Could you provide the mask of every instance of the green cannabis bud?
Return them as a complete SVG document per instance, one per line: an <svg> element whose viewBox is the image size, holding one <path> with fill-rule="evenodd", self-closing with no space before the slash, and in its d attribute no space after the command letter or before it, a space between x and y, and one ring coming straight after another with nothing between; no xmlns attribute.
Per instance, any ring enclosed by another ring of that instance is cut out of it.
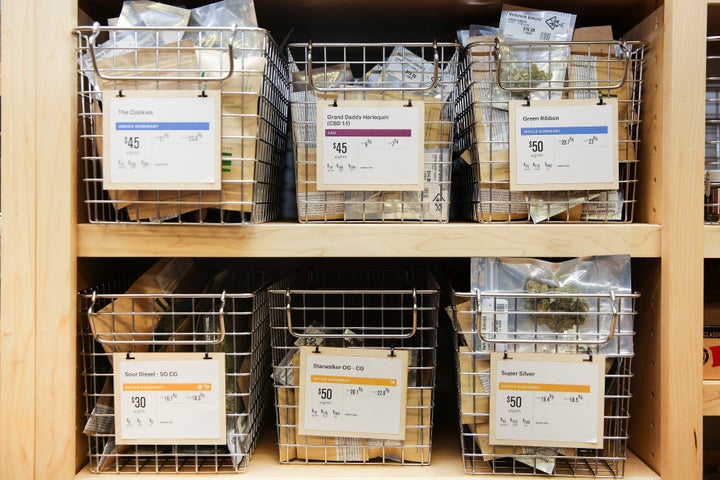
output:
<svg viewBox="0 0 720 480"><path fill-rule="evenodd" d="M547 293L548 296L529 300L533 302L532 317L538 325L544 325L554 332L560 333L576 328L584 323L586 315L590 308L588 300L582 297L563 297L553 298L553 293L562 293L581 294L574 286L568 285L555 287L536 279L528 279L525 286L526 291L530 293Z"/></svg>
<svg viewBox="0 0 720 480"><path fill-rule="evenodd" d="M539 83L550 80L550 76L549 72L540 68L534 63L529 64L525 63L510 68L508 72L504 75L504 80L516 87L521 86L519 87L525 86L529 88L533 88Z"/></svg>

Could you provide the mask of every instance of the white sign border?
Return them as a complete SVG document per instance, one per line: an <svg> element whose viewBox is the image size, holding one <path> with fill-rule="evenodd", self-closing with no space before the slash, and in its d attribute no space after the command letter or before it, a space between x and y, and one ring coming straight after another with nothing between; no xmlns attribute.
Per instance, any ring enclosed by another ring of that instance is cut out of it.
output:
<svg viewBox="0 0 720 480"><path fill-rule="evenodd" d="M197 352L115 352L112 357L113 365L113 377L115 436L115 443L119 445L150 445L161 444L166 445L170 444L183 445L222 445L227 443L226 404L226 383L225 352L212 352L208 354ZM124 438L121 433L122 405L121 396L123 381L119 374L120 370L119 366L120 362L185 361L218 362L218 378L214 379L217 383L220 405L218 406L220 434L213 438Z"/></svg>
<svg viewBox="0 0 720 480"><path fill-rule="evenodd" d="M217 191L221 190L222 167L221 158L222 125L221 110L221 94L219 90L126 90L103 90L102 95L104 102L102 117L102 146L98 152L102 158L103 190L200 190ZM111 154L112 136L115 132L111 121L112 117L111 112L116 98L147 98L151 99L164 98L200 98L214 103L214 120L215 124L211 126L211 132L214 137L213 177L215 181L211 182L114 182L111 173L112 158Z"/></svg>
<svg viewBox="0 0 720 480"><path fill-rule="evenodd" d="M612 109L611 117L617 120L610 122L608 133L612 143L611 147L612 153L612 181L608 182L558 183L525 183L521 184L517 183L518 169L517 146L521 139L517 138L516 131L518 111L528 107L528 100L509 100L509 169L510 191L516 192L533 191L562 191L585 190L617 190L619 186L619 151L618 128L618 105L617 98L611 97L602 97L602 103ZM560 100L532 100L529 106L562 108L576 106L599 106L599 99L562 99Z"/></svg>
<svg viewBox="0 0 720 480"><path fill-rule="evenodd" d="M316 187L318 191L409 191L418 192L423 190L424 186L425 125L425 101L412 99L412 101L404 100L339 100L331 102L326 99L318 99L316 107L317 116L316 121ZM345 107L352 108L364 108L373 109L373 114L384 108L413 108L418 110L418 124L409 126L417 133L418 148L417 169L417 182L409 184L385 183L365 183L361 184L347 183L335 183L329 184L324 181L325 160L324 156L325 140L325 115L329 109Z"/></svg>

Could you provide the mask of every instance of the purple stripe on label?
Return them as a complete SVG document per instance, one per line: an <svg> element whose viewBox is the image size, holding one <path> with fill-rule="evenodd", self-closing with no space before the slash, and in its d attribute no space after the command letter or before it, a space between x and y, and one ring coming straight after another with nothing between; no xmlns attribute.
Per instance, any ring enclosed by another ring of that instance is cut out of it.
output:
<svg viewBox="0 0 720 480"><path fill-rule="evenodd" d="M325 137L411 137L411 129L325 129Z"/></svg>

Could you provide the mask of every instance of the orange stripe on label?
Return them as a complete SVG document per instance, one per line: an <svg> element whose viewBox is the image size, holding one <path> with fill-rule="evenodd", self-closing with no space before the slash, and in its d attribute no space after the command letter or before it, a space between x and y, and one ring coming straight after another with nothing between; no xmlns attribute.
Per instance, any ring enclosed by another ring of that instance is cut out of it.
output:
<svg viewBox="0 0 720 480"><path fill-rule="evenodd" d="M397 387L397 380L389 378L376 378L354 377L323 375L310 375L310 381L314 383L348 384L359 385L386 386Z"/></svg>
<svg viewBox="0 0 720 480"><path fill-rule="evenodd" d="M590 385L556 384L519 383L513 382L500 382L497 387L501 390L534 391L553 392L587 393L590 393Z"/></svg>
<svg viewBox="0 0 720 480"><path fill-rule="evenodd" d="M123 391L208 391L212 390L212 385L203 383L158 384L137 384L127 383L122 385Z"/></svg>

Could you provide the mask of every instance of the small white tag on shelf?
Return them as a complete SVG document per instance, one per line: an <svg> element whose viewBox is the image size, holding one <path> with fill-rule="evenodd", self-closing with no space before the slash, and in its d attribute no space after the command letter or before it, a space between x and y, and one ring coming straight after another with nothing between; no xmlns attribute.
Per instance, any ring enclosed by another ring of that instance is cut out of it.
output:
<svg viewBox="0 0 720 480"><path fill-rule="evenodd" d="M226 444L225 397L225 354L214 352L206 356L201 353L164 353L113 353L114 377L115 434L117 444Z"/></svg>
<svg viewBox="0 0 720 480"><path fill-rule="evenodd" d="M510 189L514 191L612 190L618 189L619 179L618 152L618 111L616 98L603 97L601 102L597 100L534 100L530 102L512 99L509 104L510 124Z"/></svg>
<svg viewBox="0 0 720 480"><path fill-rule="evenodd" d="M322 99L317 105L317 190L369 191L382 190L405 191L419 191L423 189L424 126L424 101L338 101L334 104Z"/></svg>
<svg viewBox="0 0 720 480"><path fill-rule="evenodd" d="M605 357L599 354L585 355L576 354L508 353L492 352L491 357L490 434L490 445L542 446L588 448L602 448L603 439L604 385Z"/></svg>
<svg viewBox="0 0 720 480"><path fill-rule="evenodd" d="M408 363L408 351L404 350L366 349L354 349L319 347L305 346L300 349L300 367L298 433L302 435L321 435L404 440L405 434Z"/></svg>
<svg viewBox="0 0 720 480"><path fill-rule="evenodd" d="M109 190L219 190L221 186L221 164L220 145L221 139L220 94L218 90L197 91L181 90L175 91L111 90L103 92L104 105L103 122L103 188Z"/></svg>

